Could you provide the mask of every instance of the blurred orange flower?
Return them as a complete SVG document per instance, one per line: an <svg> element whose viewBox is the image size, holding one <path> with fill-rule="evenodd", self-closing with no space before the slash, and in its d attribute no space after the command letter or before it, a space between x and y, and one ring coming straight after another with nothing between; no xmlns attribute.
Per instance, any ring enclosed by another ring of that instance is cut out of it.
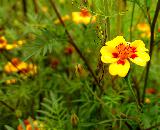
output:
<svg viewBox="0 0 160 130"><path fill-rule="evenodd" d="M7 41L5 37L4 36L0 36L0 49L5 49L6 45L7 45Z"/></svg>
<svg viewBox="0 0 160 130"><path fill-rule="evenodd" d="M44 126L41 122L37 121L38 120L33 121L33 124L31 125L28 119L26 120L23 121L23 122L26 128L26 130L32 130L32 125L33 125L34 129L35 130L44 130L43 126L44 128ZM17 130L23 130L23 128L21 124L19 124L17 128Z"/></svg>
<svg viewBox="0 0 160 130"><path fill-rule="evenodd" d="M31 76L36 74L37 72L37 66L33 64L29 64L24 62L17 58L14 58L10 61L12 62L9 62L5 65L4 70L6 73L12 73L17 72L23 75L27 76Z"/></svg>
<svg viewBox="0 0 160 130"><path fill-rule="evenodd" d="M138 30L142 32L140 36L143 38L147 37L148 38L149 38L151 34L150 30L150 26L148 24L144 23L139 23L137 26Z"/></svg>

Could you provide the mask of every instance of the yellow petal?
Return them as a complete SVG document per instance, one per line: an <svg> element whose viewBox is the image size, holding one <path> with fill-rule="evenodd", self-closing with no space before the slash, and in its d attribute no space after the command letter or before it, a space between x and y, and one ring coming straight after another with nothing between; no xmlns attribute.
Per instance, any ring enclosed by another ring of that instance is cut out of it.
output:
<svg viewBox="0 0 160 130"><path fill-rule="evenodd" d="M72 12L72 18L73 22L75 22L77 24L81 23L81 21L80 12Z"/></svg>
<svg viewBox="0 0 160 130"><path fill-rule="evenodd" d="M137 53L137 57L133 58L135 59L130 58L131 61L136 64L141 66L145 66L146 64L150 59L150 57L148 53L144 52L137 52L136 55Z"/></svg>
<svg viewBox="0 0 160 130"><path fill-rule="evenodd" d="M125 77L126 76L128 72L130 67L130 62L129 64L128 60L126 60L124 65L120 64L117 64L117 62L115 63L110 64L109 69L109 73L112 75L119 75L121 77Z"/></svg>
<svg viewBox="0 0 160 130"><path fill-rule="evenodd" d="M77 24L82 23L86 24L93 23L96 21L96 16L87 16L85 17L81 16L81 12L72 12L72 18L73 22L75 22Z"/></svg>
<svg viewBox="0 0 160 130"><path fill-rule="evenodd" d="M117 36L117 37L110 41L106 42L106 45L110 46L115 48L117 46L121 43L125 44L126 45L127 44L124 38L122 37L124 36Z"/></svg>
<svg viewBox="0 0 160 130"><path fill-rule="evenodd" d="M149 51L148 50L146 47L145 49L145 45L143 41L141 40L135 40L134 42L130 43L130 46L135 47L137 48L135 49L139 52Z"/></svg>
<svg viewBox="0 0 160 130"><path fill-rule="evenodd" d="M117 61L118 59L117 58L113 58L113 57L112 53L115 52L115 48L113 48L109 46L103 46L100 51L102 55L101 57L101 61L105 63L112 63Z"/></svg>

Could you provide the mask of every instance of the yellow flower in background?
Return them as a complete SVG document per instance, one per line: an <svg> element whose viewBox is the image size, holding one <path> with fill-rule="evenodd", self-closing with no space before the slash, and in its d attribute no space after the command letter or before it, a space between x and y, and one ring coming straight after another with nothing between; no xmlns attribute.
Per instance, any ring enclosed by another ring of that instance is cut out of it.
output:
<svg viewBox="0 0 160 130"><path fill-rule="evenodd" d="M72 18L73 22L75 22L77 24L81 23L85 24L94 23L96 20L96 16L92 16L87 9L81 9L81 12L72 12Z"/></svg>
<svg viewBox="0 0 160 130"><path fill-rule="evenodd" d="M29 64L25 62L20 61L20 59L16 58L14 58L10 61L12 62L9 62L5 65L4 70L5 72L9 74L10 73L18 72L19 73L23 76L32 76L36 74L37 72L37 66L33 64Z"/></svg>
<svg viewBox="0 0 160 130"><path fill-rule="evenodd" d="M150 104L151 102L152 101L148 98L145 98L145 102L146 104Z"/></svg>
<svg viewBox="0 0 160 130"><path fill-rule="evenodd" d="M7 84L7 85L16 83L18 81L15 79L9 79L4 82Z"/></svg>
<svg viewBox="0 0 160 130"><path fill-rule="evenodd" d="M140 40L136 40L133 42L132 43L126 42L123 36L117 36L117 37L110 41L106 42L106 46L103 46L100 51L102 55L101 58L102 62L107 63L111 63L109 67L109 73L112 75L118 75L121 77L125 77L127 74L130 68L130 64L129 61L131 61L136 64L141 66L145 66L146 64L150 59L150 56L145 52L149 50L145 48L145 44Z"/></svg>
<svg viewBox="0 0 160 130"><path fill-rule="evenodd" d="M11 50L17 47L17 44L7 44L5 48L7 50Z"/></svg>
<svg viewBox="0 0 160 130"><path fill-rule="evenodd" d="M149 38L151 34L150 30L150 26L148 24L144 23L141 23L137 24L137 26L138 30L142 32L140 35L142 38L146 38L145 37Z"/></svg>
<svg viewBox="0 0 160 130"><path fill-rule="evenodd" d="M0 49L5 49L6 45L7 45L7 41L5 37L4 36L0 36Z"/></svg>
<svg viewBox="0 0 160 130"><path fill-rule="evenodd" d="M64 15L66 16L62 16L61 19L64 21L66 21L70 19L70 16L68 15ZM54 24L59 24L60 22L60 20L58 19L54 21Z"/></svg>
<svg viewBox="0 0 160 130"><path fill-rule="evenodd" d="M28 119L23 121L24 124L26 128L26 130L33 130L32 127L34 127L34 130L46 130L44 129L44 124L41 122L37 120L35 120L33 121L33 124L30 123ZM23 128L21 124L18 125L17 130L23 130ZM32 126L33 125L33 126Z"/></svg>
<svg viewBox="0 0 160 130"><path fill-rule="evenodd" d="M150 31L150 28L148 24L144 23L141 23L137 24L138 31L139 30L143 32Z"/></svg>
<svg viewBox="0 0 160 130"><path fill-rule="evenodd" d="M18 72L26 68L27 68L27 63L23 62L21 62L18 58L14 58L10 61L12 62L9 62L5 65L4 70L7 74L8 73Z"/></svg>
<svg viewBox="0 0 160 130"><path fill-rule="evenodd" d="M43 13L47 13L48 11L48 7L46 6L42 6L41 10L42 10Z"/></svg>
<svg viewBox="0 0 160 130"><path fill-rule="evenodd" d="M7 44L5 48L7 49L5 50L11 50L18 47L22 46L25 42L25 40L20 40L16 41L12 44Z"/></svg>

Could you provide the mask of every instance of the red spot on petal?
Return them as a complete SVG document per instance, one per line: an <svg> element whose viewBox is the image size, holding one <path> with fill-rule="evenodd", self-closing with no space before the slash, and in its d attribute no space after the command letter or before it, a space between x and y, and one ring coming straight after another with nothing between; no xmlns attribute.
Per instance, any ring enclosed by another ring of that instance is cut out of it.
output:
<svg viewBox="0 0 160 130"><path fill-rule="evenodd" d="M137 54L132 54L130 58L134 59L134 58L138 57Z"/></svg>
<svg viewBox="0 0 160 130"><path fill-rule="evenodd" d="M125 63L125 61L123 60L119 60L118 59L117 64L121 64L124 65Z"/></svg>
<svg viewBox="0 0 160 130"><path fill-rule="evenodd" d="M113 58L117 58L118 57L118 53L112 53L113 57Z"/></svg>

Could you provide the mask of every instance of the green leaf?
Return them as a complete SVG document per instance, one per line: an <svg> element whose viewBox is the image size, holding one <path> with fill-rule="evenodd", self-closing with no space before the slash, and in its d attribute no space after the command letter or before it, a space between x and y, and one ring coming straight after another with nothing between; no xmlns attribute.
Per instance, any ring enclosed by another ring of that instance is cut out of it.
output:
<svg viewBox="0 0 160 130"><path fill-rule="evenodd" d="M15 130L15 129L7 125L5 125L5 128L8 130Z"/></svg>

